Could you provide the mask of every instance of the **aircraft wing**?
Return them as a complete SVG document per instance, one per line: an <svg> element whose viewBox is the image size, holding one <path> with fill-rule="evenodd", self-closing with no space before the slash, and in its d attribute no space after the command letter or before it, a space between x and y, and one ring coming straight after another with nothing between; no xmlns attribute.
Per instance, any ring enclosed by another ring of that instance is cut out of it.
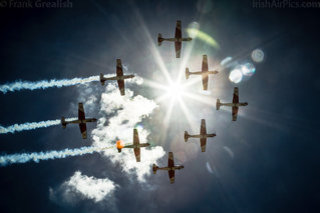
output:
<svg viewBox="0 0 320 213"><path fill-rule="evenodd" d="M139 145L140 144L139 137L137 129L134 129L133 132L133 141L134 145Z"/></svg>
<svg viewBox="0 0 320 213"><path fill-rule="evenodd" d="M234 88L233 99L233 103L239 103L239 95L238 88L236 87Z"/></svg>
<svg viewBox="0 0 320 213"><path fill-rule="evenodd" d="M202 68L202 72L207 72L208 70L208 64L207 55L203 55Z"/></svg>
<svg viewBox="0 0 320 213"><path fill-rule="evenodd" d="M140 153L140 147L136 148L134 148L134 152L136 160L136 162L140 162L141 161L140 156L141 156Z"/></svg>
<svg viewBox="0 0 320 213"><path fill-rule="evenodd" d="M118 85L118 86L120 90L121 95L124 96L125 94L124 84L124 80L119 80L117 81Z"/></svg>
<svg viewBox="0 0 320 213"><path fill-rule="evenodd" d="M138 145L140 144L139 137L137 129L134 129L133 134L133 143L134 145ZM136 147L138 148L134 148L134 151L137 163L138 162L140 162L140 147Z"/></svg>
<svg viewBox="0 0 320 213"><path fill-rule="evenodd" d="M79 126L82 136L83 139L86 139L87 137L87 133L86 129L87 131L86 124L87 123L80 123Z"/></svg>
<svg viewBox="0 0 320 213"><path fill-rule="evenodd" d="M237 87L234 88L233 99L233 103L236 104L234 103L239 103L239 92ZM233 106L232 109L232 121L236 121L237 120L238 108L239 107Z"/></svg>
<svg viewBox="0 0 320 213"><path fill-rule="evenodd" d="M202 119L201 121L200 134L202 135L206 135L207 133L206 128L206 124L205 119ZM206 147L206 143L207 139L205 138L200 138L200 143L202 152L205 152Z"/></svg>
<svg viewBox="0 0 320 213"><path fill-rule="evenodd" d="M168 166L169 168L174 167L174 159L173 152L169 152L168 162ZM170 183L174 183L175 175L175 171L173 170L168 170L168 174L170 179Z"/></svg>
<svg viewBox="0 0 320 213"><path fill-rule="evenodd" d="M84 108L82 103L79 103L78 106L78 119L80 120L84 120L85 118Z"/></svg>
<svg viewBox="0 0 320 213"><path fill-rule="evenodd" d="M205 119L202 119L201 121L200 134L203 135L207 134L206 128L206 124Z"/></svg>
<svg viewBox="0 0 320 213"><path fill-rule="evenodd" d="M175 36L176 39L180 39L182 38L181 27L181 22L179 19L176 23ZM180 58L181 48L181 41L177 41L176 40L175 45L176 58Z"/></svg>
<svg viewBox="0 0 320 213"><path fill-rule="evenodd" d="M182 44L181 46L181 42L175 42L175 46L176 58L180 58L181 48Z"/></svg>
<svg viewBox="0 0 320 213"><path fill-rule="evenodd" d="M123 76L123 71L122 66L121 59L117 59L117 69L116 71L117 77ZM118 86L120 90L121 95L125 95L125 85L124 80L119 80L117 81L118 85Z"/></svg>
<svg viewBox="0 0 320 213"><path fill-rule="evenodd" d="M169 152L168 163L168 167L174 167L174 160L173 153L171 152Z"/></svg>
<svg viewBox="0 0 320 213"><path fill-rule="evenodd" d="M232 107L232 121L236 121L237 120L238 108L240 107L234 107L236 106Z"/></svg>
<svg viewBox="0 0 320 213"><path fill-rule="evenodd" d="M175 180L175 170L168 170L168 174L170 179L170 183L173 184Z"/></svg>
<svg viewBox="0 0 320 213"><path fill-rule="evenodd" d="M204 74L203 73L202 78L203 90L207 90L208 88L208 79L209 75L206 73L205 72L209 71L208 70L208 64L207 55L203 55L202 68L202 72L204 72Z"/></svg>
<svg viewBox="0 0 320 213"><path fill-rule="evenodd" d="M203 90L207 90L208 88L208 76L209 78L208 74L202 74L202 80Z"/></svg>
<svg viewBox="0 0 320 213"><path fill-rule="evenodd" d="M202 138L200 139L201 151L204 152L205 152L206 148L206 144L207 138Z"/></svg>

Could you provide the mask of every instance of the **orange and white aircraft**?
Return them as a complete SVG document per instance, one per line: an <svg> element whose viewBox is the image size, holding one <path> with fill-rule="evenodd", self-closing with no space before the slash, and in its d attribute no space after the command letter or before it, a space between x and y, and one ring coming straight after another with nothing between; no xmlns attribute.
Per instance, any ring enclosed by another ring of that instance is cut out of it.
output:
<svg viewBox="0 0 320 213"><path fill-rule="evenodd" d="M135 157L137 162L140 162L141 160L140 148L142 147L146 147L150 145L149 143L140 143L139 137L137 129L134 129L133 132L133 144L124 146L124 145L121 144L121 141L118 141L117 143L117 147L119 154L123 148L133 148L134 150Z"/></svg>

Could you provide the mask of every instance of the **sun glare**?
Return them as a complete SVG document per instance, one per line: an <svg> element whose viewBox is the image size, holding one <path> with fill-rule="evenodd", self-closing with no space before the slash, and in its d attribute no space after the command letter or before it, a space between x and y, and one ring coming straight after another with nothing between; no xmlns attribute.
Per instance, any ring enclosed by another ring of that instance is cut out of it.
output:
<svg viewBox="0 0 320 213"><path fill-rule="evenodd" d="M167 96L173 99L177 99L181 98L181 97L183 94L183 86L176 82L171 84L166 88L166 96Z"/></svg>

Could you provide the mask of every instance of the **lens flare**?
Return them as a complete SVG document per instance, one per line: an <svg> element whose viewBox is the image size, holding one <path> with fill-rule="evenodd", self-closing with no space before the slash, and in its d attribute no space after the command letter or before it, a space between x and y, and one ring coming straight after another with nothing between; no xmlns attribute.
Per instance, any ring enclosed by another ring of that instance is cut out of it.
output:
<svg viewBox="0 0 320 213"><path fill-rule="evenodd" d="M264 59L264 52L260 49L256 49L252 51L251 56L251 57L253 61L259 63L263 61Z"/></svg>
<svg viewBox="0 0 320 213"><path fill-rule="evenodd" d="M241 71L243 75L248 76L252 76L255 72L255 68L253 64L251 63L247 63L243 65L241 65Z"/></svg>
<svg viewBox="0 0 320 213"><path fill-rule="evenodd" d="M235 69L231 71L229 75L229 80L232 82L237 83L241 82L243 76L241 71L239 69Z"/></svg>
<svg viewBox="0 0 320 213"><path fill-rule="evenodd" d="M211 36L204 32L194 28L187 28L186 30L189 36L195 38L195 39L199 39L210 45L215 48L219 49L220 47L217 41L215 41L215 39L211 37Z"/></svg>

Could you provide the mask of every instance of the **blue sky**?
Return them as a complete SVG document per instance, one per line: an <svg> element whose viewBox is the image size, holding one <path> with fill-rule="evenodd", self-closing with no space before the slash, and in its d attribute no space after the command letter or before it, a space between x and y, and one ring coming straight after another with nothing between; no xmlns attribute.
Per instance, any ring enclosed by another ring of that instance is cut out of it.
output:
<svg viewBox="0 0 320 213"><path fill-rule="evenodd" d="M214 1L203 9L197 1L107 1L73 2L73 8L28 9L0 8L1 26L0 44L1 68L0 84L22 80L34 81L56 79L65 79L115 73L115 60L121 57L126 73L140 75L145 81L141 84L127 84L128 95L122 100L114 86L102 87L99 82L76 86L0 94L1 104L0 125L7 126L18 123L58 119L62 116L73 117L77 115L76 106L79 101L84 101L87 116L101 119L97 125L88 124L89 138L82 141L78 127L69 127L65 130L58 126L11 134L0 134L0 153L7 154L55 150L113 143L117 136L127 141L132 138L131 128L139 126L143 138L155 146L142 153L142 159L149 157L160 165L167 164L167 152L174 151L176 163L184 164L185 168L176 172L176 184L170 184L167 173L151 174L151 161L136 168L132 151L118 154L116 149L105 153L65 158L37 163L15 164L0 168L1 212L214 212L317 212L319 200L317 169L319 165L317 132L319 128L318 97L320 81L317 41L319 37L318 9L284 9L252 8L252 1ZM178 101L174 101L171 114L167 117L170 98L158 103L158 98L166 92L149 86L146 81L157 82L165 87L169 85L164 74L165 69L173 81L189 82L179 72L184 70L187 65L191 70L201 69L202 54L208 54L209 67L220 69L219 63L229 55L237 63L252 62L257 70L252 77L237 84L232 83L228 78L233 67L225 69L209 80L209 93L201 93L201 81L194 76L195 83L185 88L184 92L196 96L197 100L182 96L187 111L183 110ZM182 20L183 30L193 22L197 22L201 30L219 42L220 49L211 46L199 39L183 45L181 59L176 59L173 44L164 43L160 48L156 43L157 35L174 36L175 20ZM231 122L231 112L226 110L215 111L216 98L226 101L232 101L232 91L235 86L239 87L241 100L250 104L241 110L237 122ZM207 141L207 151L201 154L198 140L183 141L183 132L198 133L202 117L206 119L208 132L215 132L217 136ZM262 49L266 55L263 63L254 63L249 55L256 48ZM109 192L105 194L83 189L89 182ZM137 107L133 114L124 104ZM118 120L124 135L117 132ZM143 179L138 176L145 175Z"/></svg>

